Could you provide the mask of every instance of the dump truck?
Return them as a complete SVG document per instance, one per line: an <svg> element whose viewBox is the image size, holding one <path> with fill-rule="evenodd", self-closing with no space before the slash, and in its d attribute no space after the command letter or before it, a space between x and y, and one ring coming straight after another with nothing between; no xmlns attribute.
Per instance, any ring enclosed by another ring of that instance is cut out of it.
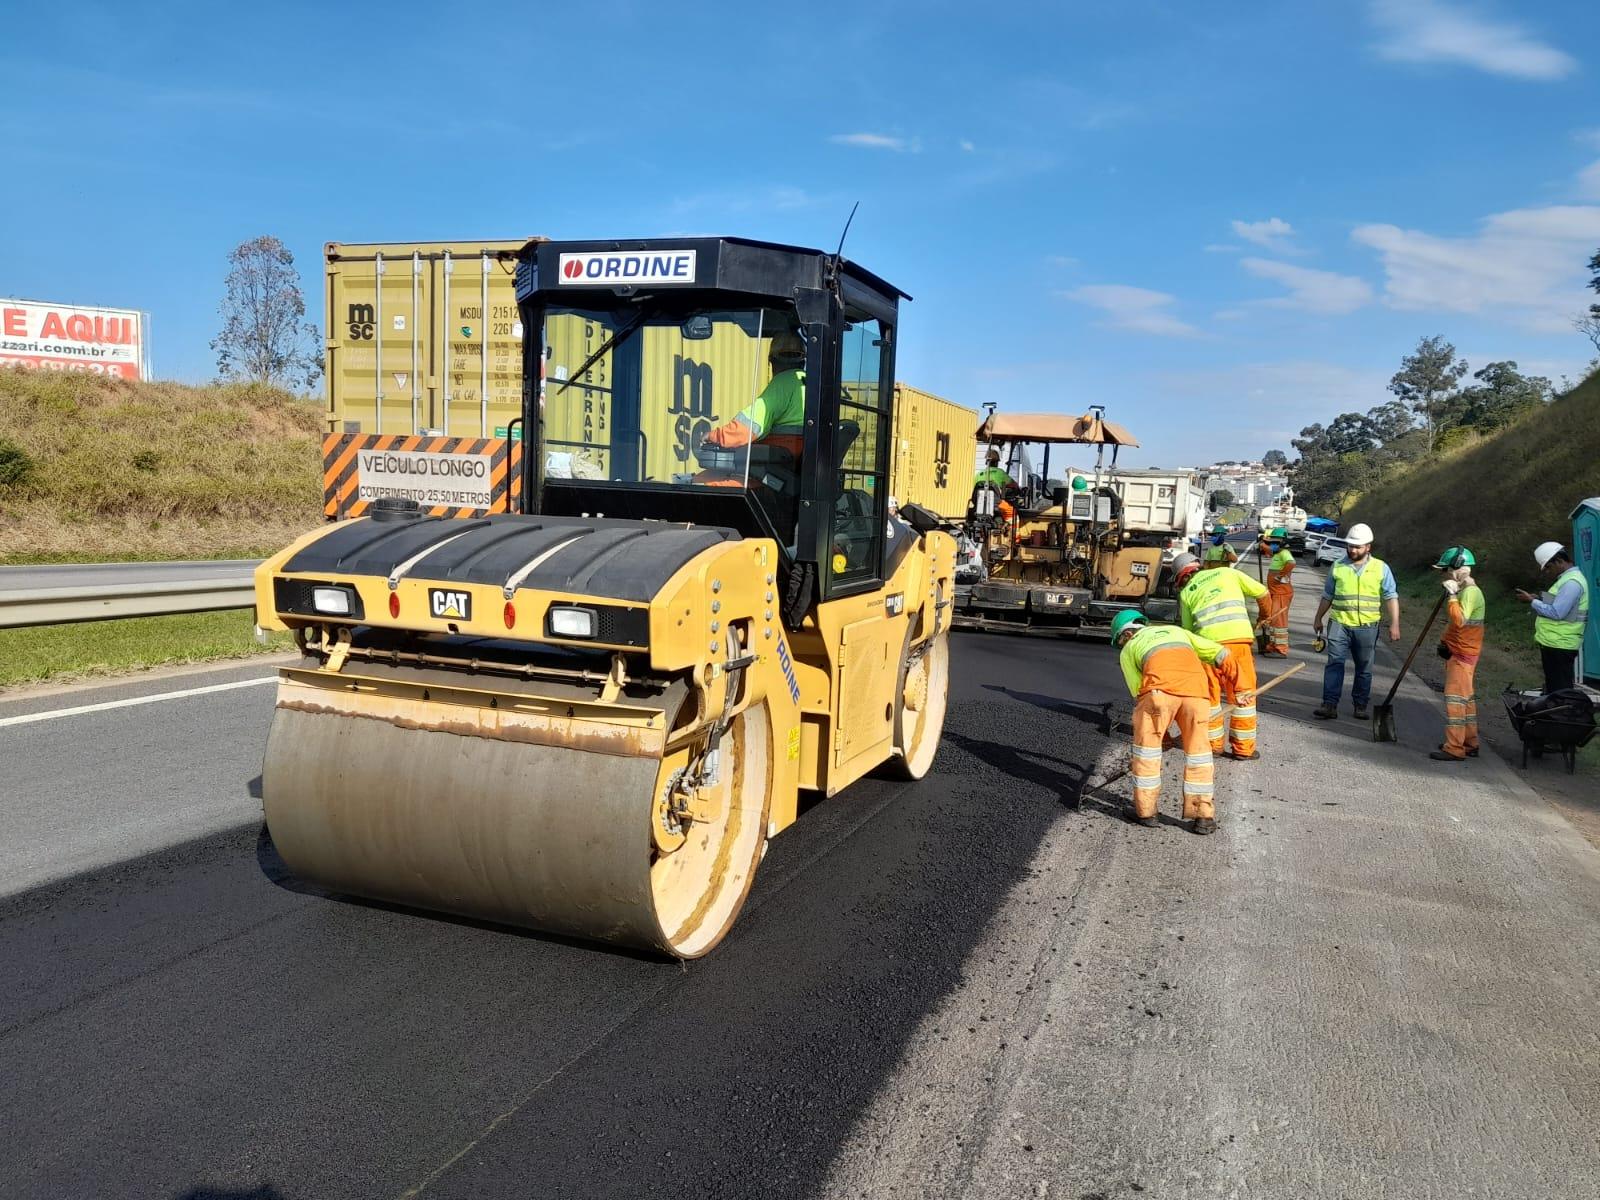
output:
<svg viewBox="0 0 1600 1200"><path fill-rule="evenodd" d="M1065 634L1107 634L1114 615L1130 607L1163 616L1173 607L1165 569L1171 536L1185 527L1191 505L1170 476L1115 471L1115 459L1120 448L1139 445L1130 432L1105 418L1101 405L1080 416L991 412L978 432L978 440L1003 451L1029 444L1045 447L1044 475L1026 474L1003 487L981 484L974 488L972 505L961 531L956 596L956 624L962 627ZM1096 462L1092 471L1068 471L1066 479L1048 482L1050 449L1061 446L1095 446ZM1019 456L1002 454L1003 460L1019 461Z"/></svg>
<svg viewBox="0 0 1600 1200"><path fill-rule="evenodd" d="M382 497L365 516L319 527L261 564L254 577L259 624L292 631L301 658L282 669L261 779L266 823L277 852L293 873L333 891L690 958L708 953L729 930L748 894L768 840L796 821L802 792L833 797L876 768L915 780L931 769L945 717L955 544L932 513L910 505L901 521L886 512L901 290L837 254L733 237L530 243L517 254L514 288L523 337L521 418L526 430L518 512L431 518L415 500ZM746 401L698 438L681 470L654 474L645 423L675 393L685 360L715 361L744 379Z"/></svg>
<svg viewBox="0 0 1600 1200"><path fill-rule="evenodd" d="M459 516L514 509L521 446L523 324L515 295L515 264L528 240L327 243L324 249L326 433L324 441L324 513L330 520L365 514L372 500L387 496L417 498L432 515ZM966 510L978 412L903 382L895 382L893 394L895 441L889 464L889 494L954 519ZM728 419L749 399L745 366L721 346L701 343L685 347L657 404L643 413L638 428L645 476L664 479L691 466L694 448L709 429ZM452 456L472 460L475 478L450 477ZM442 480L479 486L432 487Z"/></svg>

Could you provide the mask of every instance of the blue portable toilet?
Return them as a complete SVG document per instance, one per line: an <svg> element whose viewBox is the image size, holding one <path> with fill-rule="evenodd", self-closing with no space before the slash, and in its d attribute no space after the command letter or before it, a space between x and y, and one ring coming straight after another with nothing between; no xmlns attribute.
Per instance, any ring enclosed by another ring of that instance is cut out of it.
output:
<svg viewBox="0 0 1600 1200"><path fill-rule="evenodd" d="M1572 541L1575 562L1589 584L1590 608L1579 659L1579 676L1588 686L1600 688L1600 496L1582 501L1570 514L1573 525Z"/></svg>

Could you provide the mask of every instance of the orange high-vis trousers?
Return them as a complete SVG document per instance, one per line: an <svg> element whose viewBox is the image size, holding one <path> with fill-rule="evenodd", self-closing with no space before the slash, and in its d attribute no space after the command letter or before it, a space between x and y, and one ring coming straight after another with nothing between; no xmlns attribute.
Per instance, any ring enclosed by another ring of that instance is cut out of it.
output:
<svg viewBox="0 0 1600 1200"><path fill-rule="evenodd" d="M1213 759L1206 732L1207 699L1179 697L1155 689L1139 696L1133 711L1133 742L1130 759L1135 816L1145 818L1157 815L1161 785L1163 734L1174 722L1178 727L1185 756L1183 791L1183 815L1185 819L1214 817L1213 792Z"/></svg>
<svg viewBox="0 0 1600 1200"><path fill-rule="evenodd" d="M1252 641L1230 641L1223 643L1228 652L1226 660L1219 666L1217 673L1221 688L1221 698L1213 702L1208 730L1213 753L1222 753L1225 747L1237 755L1248 757L1257 749L1257 712L1255 695L1257 684ZM1227 717L1225 730L1222 701L1233 707Z"/></svg>
<svg viewBox="0 0 1600 1200"><path fill-rule="evenodd" d="M1479 745L1475 696L1475 662L1469 663L1453 655L1446 663L1444 684L1446 719L1444 751L1457 758L1464 758L1469 750L1476 750Z"/></svg>
<svg viewBox="0 0 1600 1200"><path fill-rule="evenodd" d="M1272 650L1277 653L1287 655L1289 647L1288 627L1290 606L1295 592L1291 584L1275 585L1269 584L1268 606L1269 614L1269 630Z"/></svg>

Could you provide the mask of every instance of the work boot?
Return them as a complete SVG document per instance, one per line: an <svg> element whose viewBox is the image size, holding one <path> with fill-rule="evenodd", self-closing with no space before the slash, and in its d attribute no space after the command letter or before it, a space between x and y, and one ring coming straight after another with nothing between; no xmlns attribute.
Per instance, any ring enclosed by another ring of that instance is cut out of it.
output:
<svg viewBox="0 0 1600 1200"><path fill-rule="evenodd" d="M1475 758L1479 757L1479 747L1471 747L1466 752L1466 756L1470 758Z"/></svg>
<svg viewBox="0 0 1600 1200"><path fill-rule="evenodd" d="M1194 818L1191 831L1199 835L1208 835L1214 833L1216 829L1216 822L1214 818L1206 817Z"/></svg>
<svg viewBox="0 0 1600 1200"><path fill-rule="evenodd" d="M1441 749L1440 749L1430 752L1429 758L1437 761L1460 762L1464 760Z"/></svg>
<svg viewBox="0 0 1600 1200"><path fill-rule="evenodd" d="M1326 720L1336 719L1338 715L1336 706L1327 704L1324 704L1313 710L1313 716L1319 719Z"/></svg>
<svg viewBox="0 0 1600 1200"><path fill-rule="evenodd" d="M1237 761L1251 761L1258 760L1261 756L1258 750L1253 750L1248 754L1241 754L1235 751L1229 751L1227 757Z"/></svg>
<svg viewBox="0 0 1600 1200"><path fill-rule="evenodd" d="M1364 706L1355 706L1353 710L1353 718L1359 721L1367 721L1370 717L1370 711L1368 707Z"/></svg>
<svg viewBox="0 0 1600 1200"><path fill-rule="evenodd" d="M1130 809L1127 814L1127 819L1131 822L1149 828L1157 828L1159 825L1159 817L1157 813L1147 817L1140 817Z"/></svg>

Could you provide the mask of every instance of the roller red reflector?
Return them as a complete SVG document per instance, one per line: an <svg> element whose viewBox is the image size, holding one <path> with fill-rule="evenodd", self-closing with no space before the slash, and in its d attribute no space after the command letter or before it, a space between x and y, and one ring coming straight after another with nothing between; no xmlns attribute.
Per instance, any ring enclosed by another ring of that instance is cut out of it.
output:
<svg viewBox="0 0 1600 1200"><path fill-rule="evenodd" d="M397 592L391 592L389 596L388 606L390 614L392 618L398 618L400 613L400 604Z"/></svg>
<svg viewBox="0 0 1600 1200"><path fill-rule="evenodd" d="M513 603L507 602L504 606L503 613L504 625L509 630L515 627L516 615Z"/></svg>

